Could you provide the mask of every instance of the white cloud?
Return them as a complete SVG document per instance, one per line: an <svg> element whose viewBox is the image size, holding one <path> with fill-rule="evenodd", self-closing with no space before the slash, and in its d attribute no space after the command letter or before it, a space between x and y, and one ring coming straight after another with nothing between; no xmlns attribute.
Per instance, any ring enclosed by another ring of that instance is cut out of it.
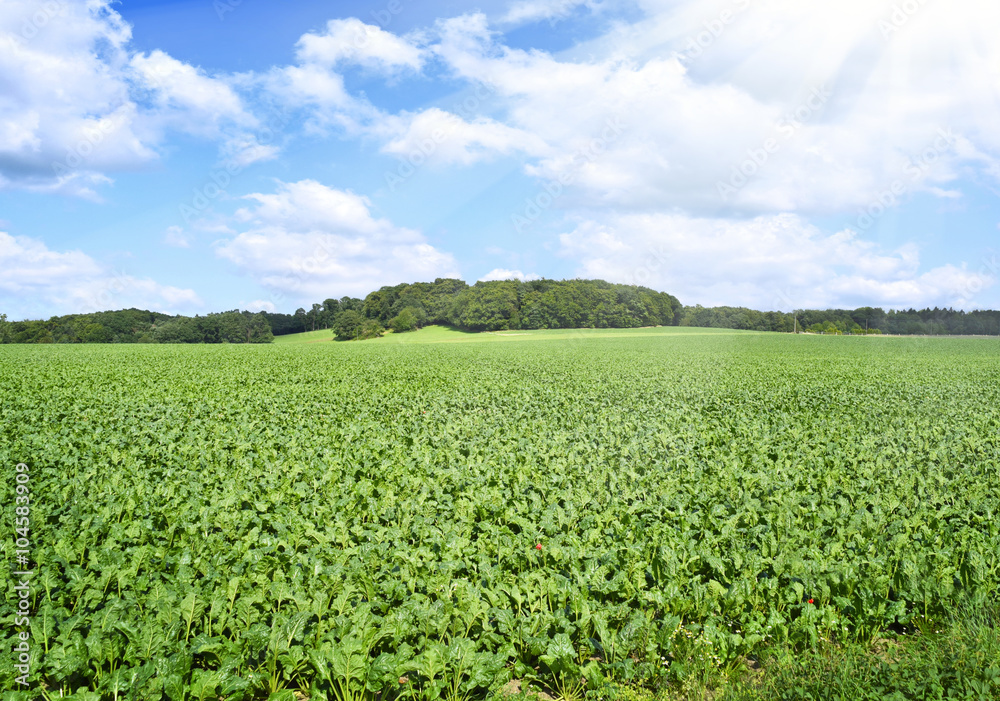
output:
<svg viewBox="0 0 1000 701"><path fill-rule="evenodd" d="M803 214L850 210L867 205L880 191L901 179L907 191L955 198L955 182L965 167L1000 179L1000 136L993 127L1000 117L996 86L1000 70L1000 47L989 39L1000 25L1000 7L968 2L945 5L924 4L891 37L883 37L878 23L893 14L894 2L857 0L822 7L789 0L733 1L707 6L701 2L643 2L648 15L634 24L619 24L605 36L557 58L544 52L513 49L498 42L484 14L467 15L438 23L434 52L459 77L494 88L507 125L541 139L550 149L526 171L544 181L557 178L601 132L608 118L620 118L626 131L575 173L576 198L567 197L561 207L580 205L641 210L671 207L704 214L799 212ZM957 138L911 181L908 168L949 128ZM723 197L718 184L731 184L735 170L753 171L745 183ZM548 3L527 3L524 10L545 8Z"/></svg>
<svg viewBox="0 0 1000 701"><path fill-rule="evenodd" d="M304 63L273 69L257 79L265 90L287 108L306 111L308 118L305 125L306 134L325 136L330 127L335 127L352 136L364 136L379 128L379 124L393 118L372 105L365 97L350 94L345 87L343 76L330 66L313 63Z"/></svg>
<svg viewBox="0 0 1000 701"><path fill-rule="evenodd" d="M42 5L24 0L7 0L0 12L0 72L4 81L0 109L0 188L16 187L41 192L62 192L96 198L95 187L108 182L105 172L138 166L155 159L155 154L136 126L136 109L129 96L129 88L121 68L127 61L126 45L130 39L130 28L103 2Z"/></svg>
<svg viewBox="0 0 1000 701"><path fill-rule="evenodd" d="M98 190L111 182L110 174L145 167L159 158L158 151L169 132L178 131L220 141L227 153L239 153L257 122L227 82L181 62L160 51L137 55L130 50L131 28L112 8L110 0L38 3L25 0L5 0L0 11L0 75L4 75L0 111L0 189L18 188L38 192L55 192L99 199ZM274 156L265 149L257 148L242 156L244 162Z"/></svg>
<svg viewBox="0 0 1000 701"><path fill-rule="evenodd" d="M479 279L479 281L516 280L523 282L542 279L540 275L534 274L526 274L519 270L510 270L498 268L491 271Z"/></svg>
<svg viewBox="0 0 1000 701"><path fill-rule="evenodd" d="M425 161L438 163L467 165L499 155L507 155L517 152L541 156L547 149L545 143L537 136L481 116L470 122L456 115L437 108L430 108L414 114L405 114L397 118L387 119L379 129L382 133L395 132L396 136L382 146L381 151L420 163Z"/></svg>
<svg viewBox="0 0 1000 701"><path fill-rule="evenodd" d="M245 197L256 204L238 211L235 218L247 226L244 232L218 246L217 253L265 287L302 303L346 294L363 296L382 285L457 275L455 262L451 255L432 247L420 233L371 216L369 199L353 193L333 189L311 179L293 183L281 183L274 194L256 193Z"/></svg>
<svg viewBox="0 0 1000 701"><path fill-rule="evenodd" d="M151 92L153 101L159 109L161 116L165 119L179 122L187 132L200 132L214 137L218 132L221 123L227 121L252 128L257 121L246 112L240 98L231 87L219 80L208 76L202 71L171 57L162 51L156 50L148 54L137 54L131 57L130 66L135 72L139 85Z"/></svg>
<svg viewBox="0 0 1000 701"><path fill-rule="evenodd" d="M164 243L170 246L182 248L189 248L191 244L191 240L189 235L181 226L171 226L166 229L164 236Z"/></svg>
<svg viewBox="0 0 1000 701"><path fill-rule="evenodd" d="M343 71L352 64L393 78L401 72L419 72L424 64L426 52L409 38L398 36L355 18L330 20L323 34L309 33L302 35L297 44L295 65L274 68L255 79L257 83L288 106L308 110L310 117L306 124L306 132L324 135L329 127L336 127L353 136L374 135L380 138L389 138L402 132L401 120L376 108L362 95L351 95L345 87Z"/></svg>
<svg viewBox="0 0 1000 701"><path fill-rule="evenodd" d="M355 18L329 20L324 34L307 33L301 37L298 43L296 55L300 63L331 67L347 63L387 72L404 68L419 71L423 64L423 51L407 40L399 37L376 26L366 24Z"/></svg>
<svg viewBox="0 0 1000 701"><path fill-rule="evenodd" d="M341 75L321 66L307 64L299 66L290 66L272 71L265 79L265 83L271 92L297 106L309 105L327 108L346 108L352 106L355 101L347 92Z"/></svg>
<svg viewBox="0 0 1000 701"><path fill-rule="evenodd" d="M235 135L227 139L223 145L221 151L226 163L242 169L254 163L275 160L280 153L280 148L273 144L261 144L256 135L243 133Z"/></svg>
<svg viewBox="0 0 1000 701"><path fill-rule="evenodd" d="M265 300L255 300L248 303L243 303L239 306L244 309L253 312L258 312L263 311L273 313L276 311L276 306L273 302Z"/></svg>
<svg viewBox="0 0 1000 701"><path fill-rule="evenodd" d="M130 61L131 77L137 94L145 98L150 104L144 115L144 122L153 140L159 140L158 134L170 129L219 141L221 154L230 162L242 168L256 162L271 160L277 156L279 149L273 144L261 145L253 132L259 127L259 122L232 86L222 79L207 75L203 70L182 62L159 50L155 50L147 54L134 54Z"/></svg>
<svg viewBox="0 0 1000 701"><path fill-rule="evenodd" d="M260 124L249 109L271 100L307 114L306 132L338 128L350 136L373 139L381 154L460 167L501 156L523 156L528 177L565 184L554 206L569 211L580 226L562 238L563 253L577 260L583 273L624 279L643 267L648 247L663 245L680 267L660 263L663 287L697 301L775 306L775 295L795 296L794 306L844 304L869 295L888 305L968 299L994 278L956 265L921 269L919 253L912 245L886 252L847 231L828 236L807 224L809 216L870 208L894 188L891 208L916 193L960 201L966 182L1000 181L1000 42L1000 6L961 0L950 5L920 2L897 23L898 0L851 0L821 6L794 0L636 0L645 15L639 22L618 21L603 35L558 55L506 46L498 29L605 7L595 0L513 0L495 27L479 12L441 21L421 35L398 36L357 19L336 19L297 42L294 65L238 76L217 76L156 50L137 54L131 46L131 30L106 0L51 3L5 0L0 18L0 187L97 197L114 173L144 167L157 159L171 132L180 131L216 141L223 155L241 166L277 158L280 146L253 134ZM251 195L240 215L242 234L228 234L218 253L263 283L308 301L316 290L362 294L385 279L423 279L455 267L453 258L431 246L421 234L374 217L365 198L304 181L281 185L276 193ZM431 77L430 65L490 96L479 116L426 106L389 114L345 86L343 72L354 66L396 80ZM166 243L183 246L190 238L184 231L165 232ZM53 265L71 255L48 251ZM510 268L526 268L524 260L510 259Z"/></svg>
<svg viewBox="0 0 1000 701"><path fill-rule="evenodd" d="M420 71L429 52L418 47L412 38L400 37L355 19L329 21L324 35L306 34L299 41L295 65L275 68L258 79L265 89L288 105L308 110L307 131L323 135L332 126L352 136L371 137L381 142L380 151L412 161L467 165L499 156L522 153L537 157L549 152L544 140L536 135L485 116L466 118L436 107L390 114L376 107L365 96L351 94L345 86L342 71L346 65L358 64L392 76L400 70Z"/></svg>
<svg viewBox="0 0 1000 701"><path fill-rule="evenodd" d="M593 9L597 4L591 0L520 0L513 3L501 21L505 23L516 24L545 20L562 19L567 17L583 5Z"/></svg>
<svg viewBox="0 0 1000 701"><path fill-rule="evenodd" d="M577 262L579 276L642 285L671 292L687 304L746 306L763 310L804 308L855 307L863 305L902 306L973 306L977 295L998 282L989 271L974 271L946 264L921 273L918 249L911 244L889 252L847 230L827 236L800 217L792 214L761 216L751 220L701 218L661 213L612 215L601 220L587 219L560 237L561 254Z"/></svg>
<svg viewBox="0 0 1000 701"><path fill-rule="evenodd" d="M0 305L13 318L29 318L48 317L55 311L59 313L78 313L135 307L168 313L179 313L201 307L203 303L194 291L160 284L149 278L138 278L123 271L115 271L99 263L81 251L52 251L41 241L28 237L15 237L0 231L0 268L5 272L0 279Z"/></svg>
<svg viewBox="0 0 1000 701"><path fill-rule="evenodd" d="M0 281L0 289L9 294L25 294L49 284L50 280L64 280L72 278L87 279L100 275L102 271L99 265L88 256L80 251L57 252L49 250L42 242L28 237L14 237L5 232L0 232L0 267L5 271Z"/></svg>

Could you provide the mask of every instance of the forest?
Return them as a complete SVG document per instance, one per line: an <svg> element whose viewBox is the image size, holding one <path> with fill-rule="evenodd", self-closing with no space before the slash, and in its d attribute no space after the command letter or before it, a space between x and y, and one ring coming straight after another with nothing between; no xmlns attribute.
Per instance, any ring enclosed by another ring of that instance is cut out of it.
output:
<svg viewBox="0 0 1000 701"><path fill-rule="evenodd" d="M193 317L176 316L136 309L58 316L45 320L7 321L6 315L0 313L0 343L270 343L273 339L270 324L263 314L236 310Z"/></svg>
<svg viewBox="0 0 1000 701"><path fill-rule="evenodd" d="M391 329L396 332L410 331L428 324L443 324L469 331L560 328L627 328L645 326L677 326L719 328L792 333L926 335L1000 335L1000 311L967 311L950 309L886 310L872 306L854 309L798 310L793 312L759 311L743 307L683 306L674 296L642 287L613 284L598 280L555 280L478 282L473 287L458 279L438 279L431 283L417 283L383 287L369 294L364 300L353 298L329 299L289 314L266 314L275 335L331 328L340 339L371 338Z"/></svg>
<svg viewBox="0 0 1000 701"><path fill-rule="evenodd" d="M678 325L683 326L724 328L781 332L803 331L813 333L843 334L940 335L1000 335L1000 311L982 310L968 311L937 308L930 309L884 310L880 308L862 307L852 310L833 309L823 310L797 310L791 313L777 312L762 312L746 308L685 306Z"/></svg>
<svg viewBox="0 0 1000 701"><path fill-rule="evenodd" d="M520 329L594 328L627 328L677 325L683 307L675 296L643 287L615 284L599 280L575 280L499 281L479 282L471 286L459 279L439 278L434 281L383 287L367 295L364 300L346 297L313 304L310 309L300 308L293 315L266 314L275 335L330 328L342 340L376 337L388 329L398 332L411 331L429 324L441 324L472 332Z"/></svg>
<svg viewBox="0 0 1000 701"><path fill-rule="evenodd" d="M434 323L472 332L572 328L630 328L650 326L676 326L722 328L790 333L926 335L1000 335L1000 311L982 310L927 309L890 310L874 307L783 312L734 307L683 306L675 296L644 287L588 280L487 281L469 285L460 279L438 278L433 281L384 286L363 298L332 297L292 313L233 311L190 317L134 309L52 317L48 320L9 321L0 313L0 343L267 343L277 336L329 328L339 341L379 337L388 330L398 333L412 331Z"/></svg>

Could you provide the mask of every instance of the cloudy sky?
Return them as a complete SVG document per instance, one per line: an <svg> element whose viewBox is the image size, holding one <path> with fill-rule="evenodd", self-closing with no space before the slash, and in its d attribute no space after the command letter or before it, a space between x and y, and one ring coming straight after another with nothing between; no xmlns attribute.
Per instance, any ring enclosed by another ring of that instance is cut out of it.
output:
<svg viewBox="0 0 1000 701"><path fill-rule="evenodd" d="M972 0L843 0L834 4L793 0L395 0L275 3L264 0L4 0L0 6L0 311L15 319L134 306L187 315L238 308L286 311L329 297L360 296L383 285L453 276L467 279L586 277L641 284L675 294L686 304L743 305L765 310L856 306L1000 308L1000 5Z"/></svg>

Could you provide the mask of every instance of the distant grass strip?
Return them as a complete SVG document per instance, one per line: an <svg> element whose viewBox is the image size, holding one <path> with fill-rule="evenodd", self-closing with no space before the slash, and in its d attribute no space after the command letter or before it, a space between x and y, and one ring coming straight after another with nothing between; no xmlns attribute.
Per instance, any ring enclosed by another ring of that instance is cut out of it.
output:
<svg viewBox="0 0 1000 701"><path fill-rule="evenodd" d="M616 338L666 336L708 336L751 335L759 332L722 329L678 327L657 327L622 329L556 329L534 330L510 330L491 332L469 332L446 326L431 325L413 332L401 333L388 332L382 338L365 341L346 341L341 343L401 344L514 342L532 340L584 340L598 338ZM325 329L275 337L275 344L290 344L332 342L334 334L332 330Z"/></svg>

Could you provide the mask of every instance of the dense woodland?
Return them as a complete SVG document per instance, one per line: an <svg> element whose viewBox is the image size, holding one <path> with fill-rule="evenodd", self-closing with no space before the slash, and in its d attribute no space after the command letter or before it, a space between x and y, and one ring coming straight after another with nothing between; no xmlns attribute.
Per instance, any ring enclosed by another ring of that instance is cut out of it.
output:
<svg viewBox="0 0 1000 701"><path fill-rule="evenodd" d="M614 284L598 280L572 280L502 281L480 282L470 286L462 280L438 278L434 282L406 284L382 288L369 294L364 300L348 298L326 300L321 304L313 304L310 310L298 309L294 315L268 314L275 334L331 328L339 339L370 338L390 329L396 332L410 331L429 324L442 324L469 331L490 331L516 329L579 328L626 328L646 326L677 325L683 307L676 297L644 287Z"/></svg>
<svg viewBox="0 0 1000 701"><path fill-rule="evenodd" d="M136 309L52 317L48 320L6 321L6 315L0 315L0 343L270 343L273 339L270 325L263 314L237 310L194 317L173 316Z"/></svg>
<svg viewBox="0 0 1000 701"><path fill-rule="evenodd" d="M798 310L793 313L763 312L745 308L723 307L708 308L697 306L685 307L679 322L680 326L710 327L783 332L804 331L813 333L852 334L871 333L901 335L1000 335L1000 311L985 310L968 312L950 309L894 310L886 311L880 308L864 307L853 310Z"/></svg>
<svg viewBox="0 0 1000 701"><path fill-rule="evenodd" d="M834 334L955 335L1000 335L1000 311L965 311L938 308L900 311L869 307L852 310L798 310L792 313L759 311L738 307L684 307L674 296L645 288L585 280L520 282L514 281L480 282L471 287L459 279L438 279L433 283L404 284L373 291L363 300L350 298L330 299L307 310L301 308L293 315L268 313L275 335L330 328L342 339L373 337L388 328L398 332L413 330L427 324L444 324L470 331L559 328L620 328L663 325L724 328L779 332L801 331Z"/></svg>
<svg viewBox="0 0 1000 701"><path fill-rule="evenodd" d="M434 281L383 287L361 299L348 297L330 298L290 314L234 311L192 317L174 316L134 309L54 317L46 321L9 321L0 313L0 343L268 343L276 336L328 328L340 340L373 338L388 330L407 332L435 323L470 331L572 328L628 328L648 326L710 327L781 332L801 331L836 334L960 335L1000 335L1000 311L960 311L939 308L901 311L864 307L852 310L799 310L792 313L759 311L734 307L685 307L672 295L642 287L587 280L489 281L470 286L462 280L438 278Z"/></svg>

